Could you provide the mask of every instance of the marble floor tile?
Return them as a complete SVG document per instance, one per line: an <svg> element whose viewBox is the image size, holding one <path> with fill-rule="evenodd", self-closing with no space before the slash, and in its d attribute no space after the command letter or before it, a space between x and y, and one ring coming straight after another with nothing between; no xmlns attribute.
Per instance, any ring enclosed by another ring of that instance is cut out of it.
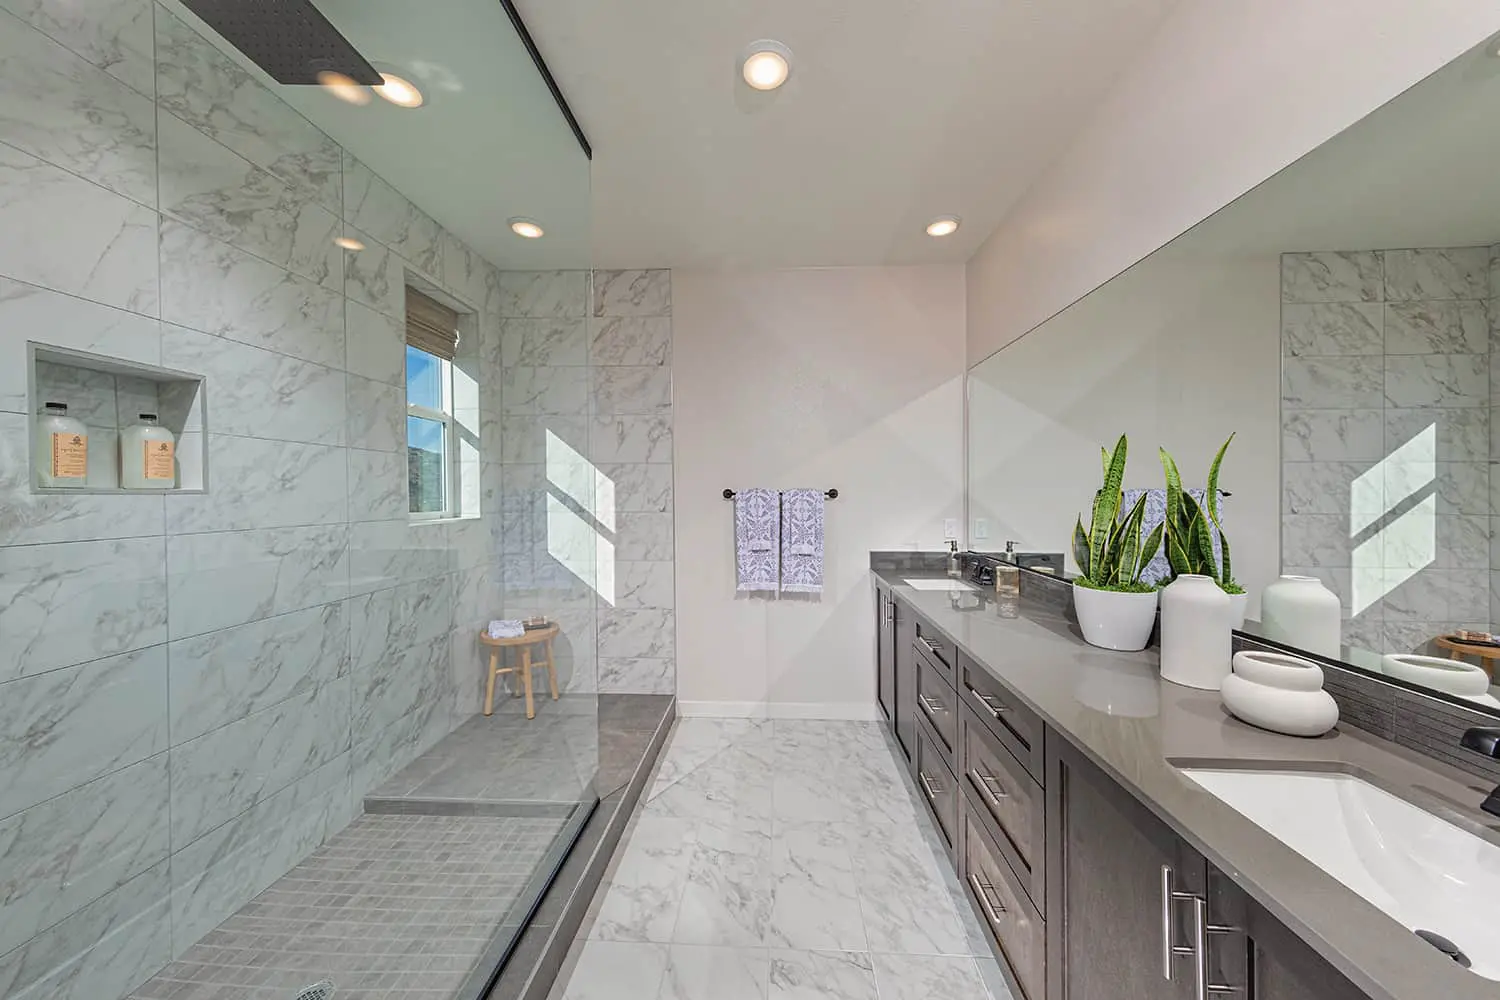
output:
<svg viewBox="0 0 1500 1000"><path fill-rule="evenodd" d="M872 958L880 1000L988 1000L988 992L975 960L966 957L873 954Z"/></svg>
<svg viewBox="0 0 1500 1000"><path fill-rule="evenodd" d="M672 937L697 844L694 821L686 819L642 816L639 820L615 871L589 936L597 940L669 942Z"/></svg>
<svg viewBox="0 0 1500 1000"><path fill-rule="evenodd" d="M562 1000L653 1000L661 984L668 960L668 947L662 944L606 941L589 941L583 948L564 990L559 994L554 990L554 996L560 996Z"/></svg>
<svg viewBox="0 0 1500 1000"><path fill-rule="evenodd" d="M672 945L669 952L667 966L657 994L657 1000L765 1000L770 970L769 951L755 948L728 948L686 945Z"/></svg>
<svg viewBox="0 0 1500 1000"><path fill-rule="evenodd" d="M768 992L768 1000L877 1000L878 994L870 955L860 953L828 951L821 952L778 950L772 952Z"/></svg>

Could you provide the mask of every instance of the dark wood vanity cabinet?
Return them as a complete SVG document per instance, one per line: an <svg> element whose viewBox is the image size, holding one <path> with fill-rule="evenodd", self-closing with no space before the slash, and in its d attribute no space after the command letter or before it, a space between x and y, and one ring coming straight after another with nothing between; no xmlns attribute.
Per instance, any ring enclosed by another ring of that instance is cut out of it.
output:
<svg viewBox="0 0 1500 1000"><path fill-rule="evenodd" d="M893 600L892 605L894 620L892 627L894 678L893 728L898 742L908 761L913 761L916 750L916 718L917 670L916 655L912 645L915 640L915 621L908 609Z"/></svg>
<svg viewBox="0 0 1500 1000"><path fill-rule="evenodd" d="M884 718L889 722L895 718L896 687L895 634L895 604L888 591L883 588L877 588L876 598L877 632L877 704Z"/></svg>

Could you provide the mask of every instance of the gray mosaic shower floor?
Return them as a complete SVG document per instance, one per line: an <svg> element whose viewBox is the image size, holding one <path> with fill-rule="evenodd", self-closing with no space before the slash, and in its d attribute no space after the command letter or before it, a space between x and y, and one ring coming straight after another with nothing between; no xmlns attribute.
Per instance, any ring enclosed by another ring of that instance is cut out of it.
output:
<svg viewBox="0 0 1500 1000"><path fill-rule="evenodd" d="M373 814L360 817L132 994L133 1000L290 1000L301 988L327 978L335 984L337 1000L444 1000L456 993L566 822L564 818Z"/></svg>

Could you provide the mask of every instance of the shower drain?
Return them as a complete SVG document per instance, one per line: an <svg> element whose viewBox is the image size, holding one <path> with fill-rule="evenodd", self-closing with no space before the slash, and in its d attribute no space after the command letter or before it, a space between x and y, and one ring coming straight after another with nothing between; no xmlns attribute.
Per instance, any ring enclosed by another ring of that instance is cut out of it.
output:
<svg viewBox="0 0 1500 1000"><path fill-rule="evenodd" d="M335 991L332 983L326 980L304 988L296 995L294 1000L328 1000Z"/></svg>

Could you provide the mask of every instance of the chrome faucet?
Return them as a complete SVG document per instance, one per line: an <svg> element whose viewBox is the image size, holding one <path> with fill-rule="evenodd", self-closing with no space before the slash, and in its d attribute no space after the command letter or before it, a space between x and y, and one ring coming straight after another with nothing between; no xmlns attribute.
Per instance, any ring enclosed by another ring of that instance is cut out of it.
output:
<svg viewBox="0 0 1500 1000"><path fill-rule="evenodd" d="M1460 745L1464 748L1478 754L1494 759L1500 759L1500 729L1480 727L1466 730L1461 738ZM1492 790L1481 804L1480 808L1493 815L1500 816L1500 785Z"/></svg>

